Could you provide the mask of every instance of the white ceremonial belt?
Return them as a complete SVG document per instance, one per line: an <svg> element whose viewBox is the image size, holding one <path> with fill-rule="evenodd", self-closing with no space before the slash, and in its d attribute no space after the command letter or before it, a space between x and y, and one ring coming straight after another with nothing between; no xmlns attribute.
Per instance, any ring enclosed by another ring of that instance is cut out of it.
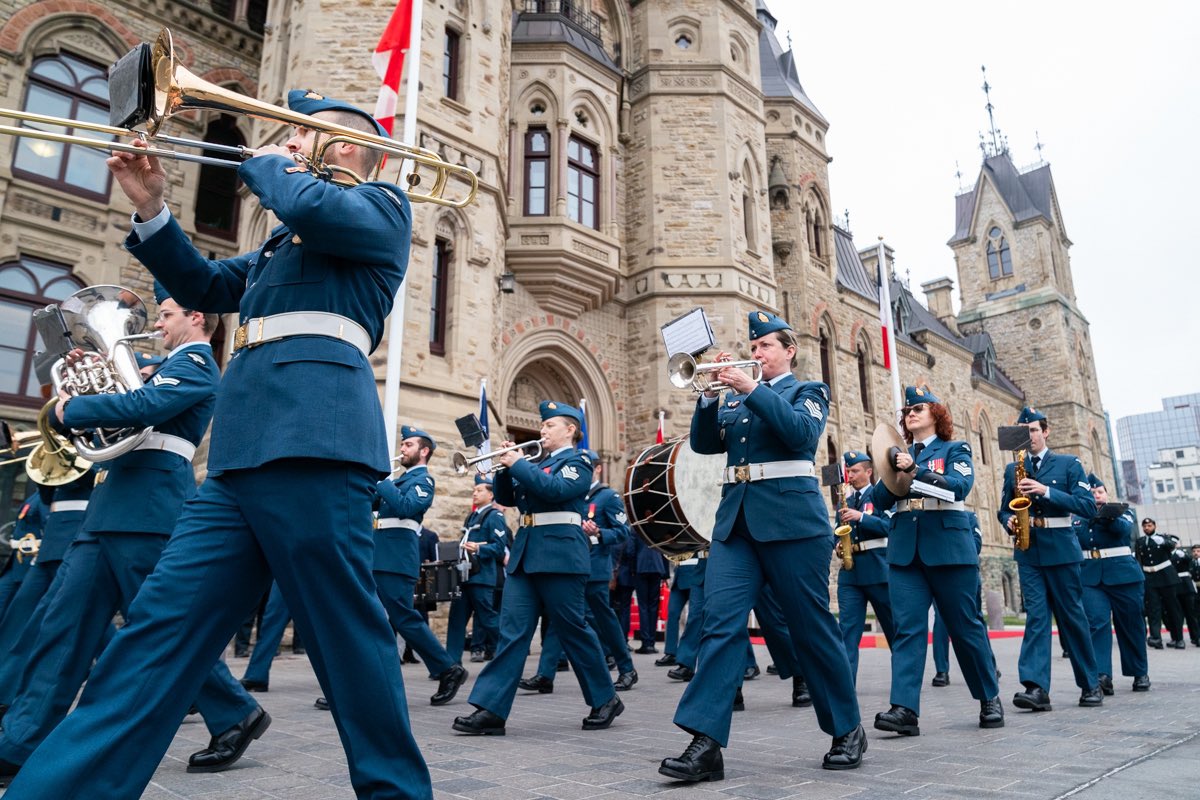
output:
<svg viewBox="0 0 1200 800"><path fill-rule="evenodd" d="M355 346L366 356L371 352L371 337L363 327L349 318L326 312L307 311L284 313L250 319L235 330L233 352L274 341L295 336L315 335L339 339Z"/></svg>
<svg viewBox="0 0 1200 800"><path fill-rule="evenodd" d="M520 518L520 527L524 528L551 525L581 525L582 519L580 514L575 512L540 512L542 513L523 514Z"/></svg>
<svg viewBox="0 0 1200 800"><path fill-rule="evenodd" d="M89 502L88 500L66 500L62 501L55 501L51 503L49 509L51 513L74 511L83 511L87 509Z"/></svg>
<svg viewBox="0 0 1200 800"><path fill-rule="evenodd" d="M697 565L701 559L708 559L708 551L706 550L695 553L691 558L680 561L678 565L680 566L689 565Z"/></svg>
<svg viewBox="0 0 1200 800"><path fill-rule="evenodd" d="M1128 546L1120 546L1122 547L1104 548L1094 548L1090 550L1083 550L1084 557L1090 559L1098 559L1132 555L1132 549Z"/></svg>
<svg viewBox="0 0 1200 800"><path fill-rule="evenodd" d="M888 543L888 537L870 539L855 543L854 547L858 552L887 547Z"/></svg>
<svg viewBox="0 0 1200 800"><path fill-rule="evenodd" d="M779 461L728 467L724 470L723 479L724 484L750 482L762 480L796 477L815 477L815 468L813 462L809 460L796 460L794 461Z"/></svg>
<svg viewBox="0 0 1200 800"><path fill-rule="evenodd" d="M1179 572L1178 574L1180 578L1187 580L1191 580L1191 576L1190 572Z"/></svg>
<svg viewBox="0 0 1200 800"><path fill-rule="evenodd" d="M401 528L410 530L415 533L419 533L422 526L420 522L412 519L389 518L375 518L373 526L376 529L386 529Z"/></svg>
<svg viewBox="0 0 1200 800"><path fill-rule="evenodd" d="M174 453L191 463L197 447L187 440L177 436L155 432L151 432L135 449L140 451L144 450L151 451L159 450Z"/></svg>
<svg viewBox="0 0 1200 800"><path fill-rule="evenodd" d="M931 498L902 499L897 503L895 513L902 513L912 511L966 511L964 501L955 501L951 502L938 500Z"/></svg>
<svg viewBox="0 0 1200 800"><path fill-rule="evenodd" d="M1071 516L1064 516L1062 517L1035 517L1031 518L1030 522L1033 527L1044 528L1067 528L1072 526Z"/></svg>
<svg viewBox="0 0 1200 800"><path fill-rule="evenodd" d="M1144 572L1151 573L1158 572L1173 566L1172 562L1168 560L1159 564L1148 566L1143 565L1142 568Z"/></svg>

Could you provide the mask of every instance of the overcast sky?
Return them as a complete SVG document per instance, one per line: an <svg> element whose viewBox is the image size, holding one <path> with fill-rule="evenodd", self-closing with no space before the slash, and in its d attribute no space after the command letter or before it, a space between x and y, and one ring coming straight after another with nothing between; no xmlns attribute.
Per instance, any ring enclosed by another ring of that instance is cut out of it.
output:
<svg viewBox="0 0 1200 800"><path fill-rule="evenodd" d="M1017 168L1036 163L1035 130L1051 168L1068 237L1078 305L1090 324L1102 399L1114 422L1122 416L1161 409L1160 397L1200 391L1200 262L1199 139L1200 135L1200 3L1155 1L1112 7L1079 1L1046 3L886 2L818 3L799 0L768 0L782 43L790 31L801 83L830 126L827 140L833 210L839 219L847 208L857 246L871 246L880 234L895 251L899 276L910 270L913 291L924 300L918 284L946 274L958 283L948 239L953 234L956 161L965 187L975 183L980 165L979 132L988 130L980 66L986 65L996 123L1006 136Z"/></svg>

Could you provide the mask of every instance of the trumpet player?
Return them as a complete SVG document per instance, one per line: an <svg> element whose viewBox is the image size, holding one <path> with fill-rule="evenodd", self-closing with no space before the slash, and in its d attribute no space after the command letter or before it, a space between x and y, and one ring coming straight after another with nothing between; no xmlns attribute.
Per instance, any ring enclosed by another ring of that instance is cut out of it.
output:
<svg viewBox="0 0 1200 800"><path fill-rule="evenodd" d="M865 624L867 602L871 604L880 627L890 645L894 635L894 624L888 590L887 550L890 520L876 513L873 497L873 473L870 456L863 451L849 451L843 454L843 464L851 491L846 494L844 507L838 510L838 523L851 526L853 569L839 569L837 590L840 629L852 673L856 680L859 657L859 647Z"/></svg>
<svg viewBox="0 0 1200 800"><path fill-rule="evenodd" d="M1026 477L1017 483L1015 462L1006 467L998 520L1011 533L1015 531L1016 516L1008 507L1018 492L1033 501L1029 509L1030 543L1028 550L1014 549L1027 619L1018 662L1019 679L1025 689L1014 695L1013 706L1030 711L1050 711L1051 647L1051 614L1058 623L1060 641L1068 653L1077 685L1081 690L1079 706L1094 707L1102 705L1100 678L1084 608L1081 572L1082 552L1072 527L1072 513L1088 522L1097 510L1083 467L1077 457L1051 452L1048 446L1050 428L1046 415L1033 407L1024 407L1016 423L1029 428L1030 446L1024 465Z"/></svg>
<svg viewBox="0 0 1200 800"><path fill-rule="evenodd" d="M499 619L494 600L499 570L503 569L509 531L502 511L495 505L493 479L490 475L476 474L472 494L473 509L464 523L460 549L466 553L471 565L460 597L451 601L447 627L446 651L456 663L461 663L468 621L474 616L478 637L473 635L471 645L471 662L483 663L487 652L494 652L499 638Z"/></svg>

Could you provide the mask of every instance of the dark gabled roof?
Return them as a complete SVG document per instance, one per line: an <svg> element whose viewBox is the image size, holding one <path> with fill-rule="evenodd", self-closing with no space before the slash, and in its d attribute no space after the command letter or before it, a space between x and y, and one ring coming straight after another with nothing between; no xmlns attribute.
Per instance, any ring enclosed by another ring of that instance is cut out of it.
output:
<svg viewBox="0 0 1200 800"><path fill-rule="evenodd" d="M835 267L838 285L873 302L878 304L878 290L875 277L869 274L856 249L850 233L834 225Z"/></svg>
<svg viewBox="0 0 1200 800"><path fill-rule="evenodd" d="M620 76L621 70L596 37L588 33L566 16L559 14L543 14L520 11L513 13L512 45L525 43L542 44L567 44L615 74Z"/></svg>
<svg viewBox="0 0 1200 800"><path fill-rule="evenodd" d="M901 292L911 300L909 322L907 329L909 333L927 331L945 340L962 347L966 347L960 336L956 335L943 323L912 295L909 289L898 281L893 280L892 292Z"/></svg>
<svg viewBox="0 0 1200 800"><path fill-rule="evenodd" d="M1017 224L1040 217L1049 221L1053 219L1052 206L1052 181L1049 164L1045 164L1024 173L1019 173L1007 152L986 158L982 166L980 177L974 189L956 197L955 232L949 243L953 244L969 238L971 223L981 190L986 176L996 188Z"/></svg>
<svg viewBox="0 0 1200 800"><path fill-rule="evenodd" d="M794 57L792 50L784 51L775 34L776 20L767 8L765 0L757 0L757 15L762 25L759 37L759 49L761 80L761 89L765 98L789 98L797 101L824 123L828 123L805 92L799 80Z"/></svg>

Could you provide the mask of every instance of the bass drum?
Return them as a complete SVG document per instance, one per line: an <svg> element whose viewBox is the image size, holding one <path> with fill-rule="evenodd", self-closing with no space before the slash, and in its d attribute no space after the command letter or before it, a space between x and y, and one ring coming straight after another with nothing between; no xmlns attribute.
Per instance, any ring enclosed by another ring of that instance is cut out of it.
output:
<svg viewBox="0 0 1200 800"><path fill-rule="evenodd" d="M686 558L709 547L716 514L721 498L722 475L726 460L725 454L703 455L694 452L686 437L647 448L629 465L626 472L624 500L630 525L647 544L670 558Z"/></svg>

